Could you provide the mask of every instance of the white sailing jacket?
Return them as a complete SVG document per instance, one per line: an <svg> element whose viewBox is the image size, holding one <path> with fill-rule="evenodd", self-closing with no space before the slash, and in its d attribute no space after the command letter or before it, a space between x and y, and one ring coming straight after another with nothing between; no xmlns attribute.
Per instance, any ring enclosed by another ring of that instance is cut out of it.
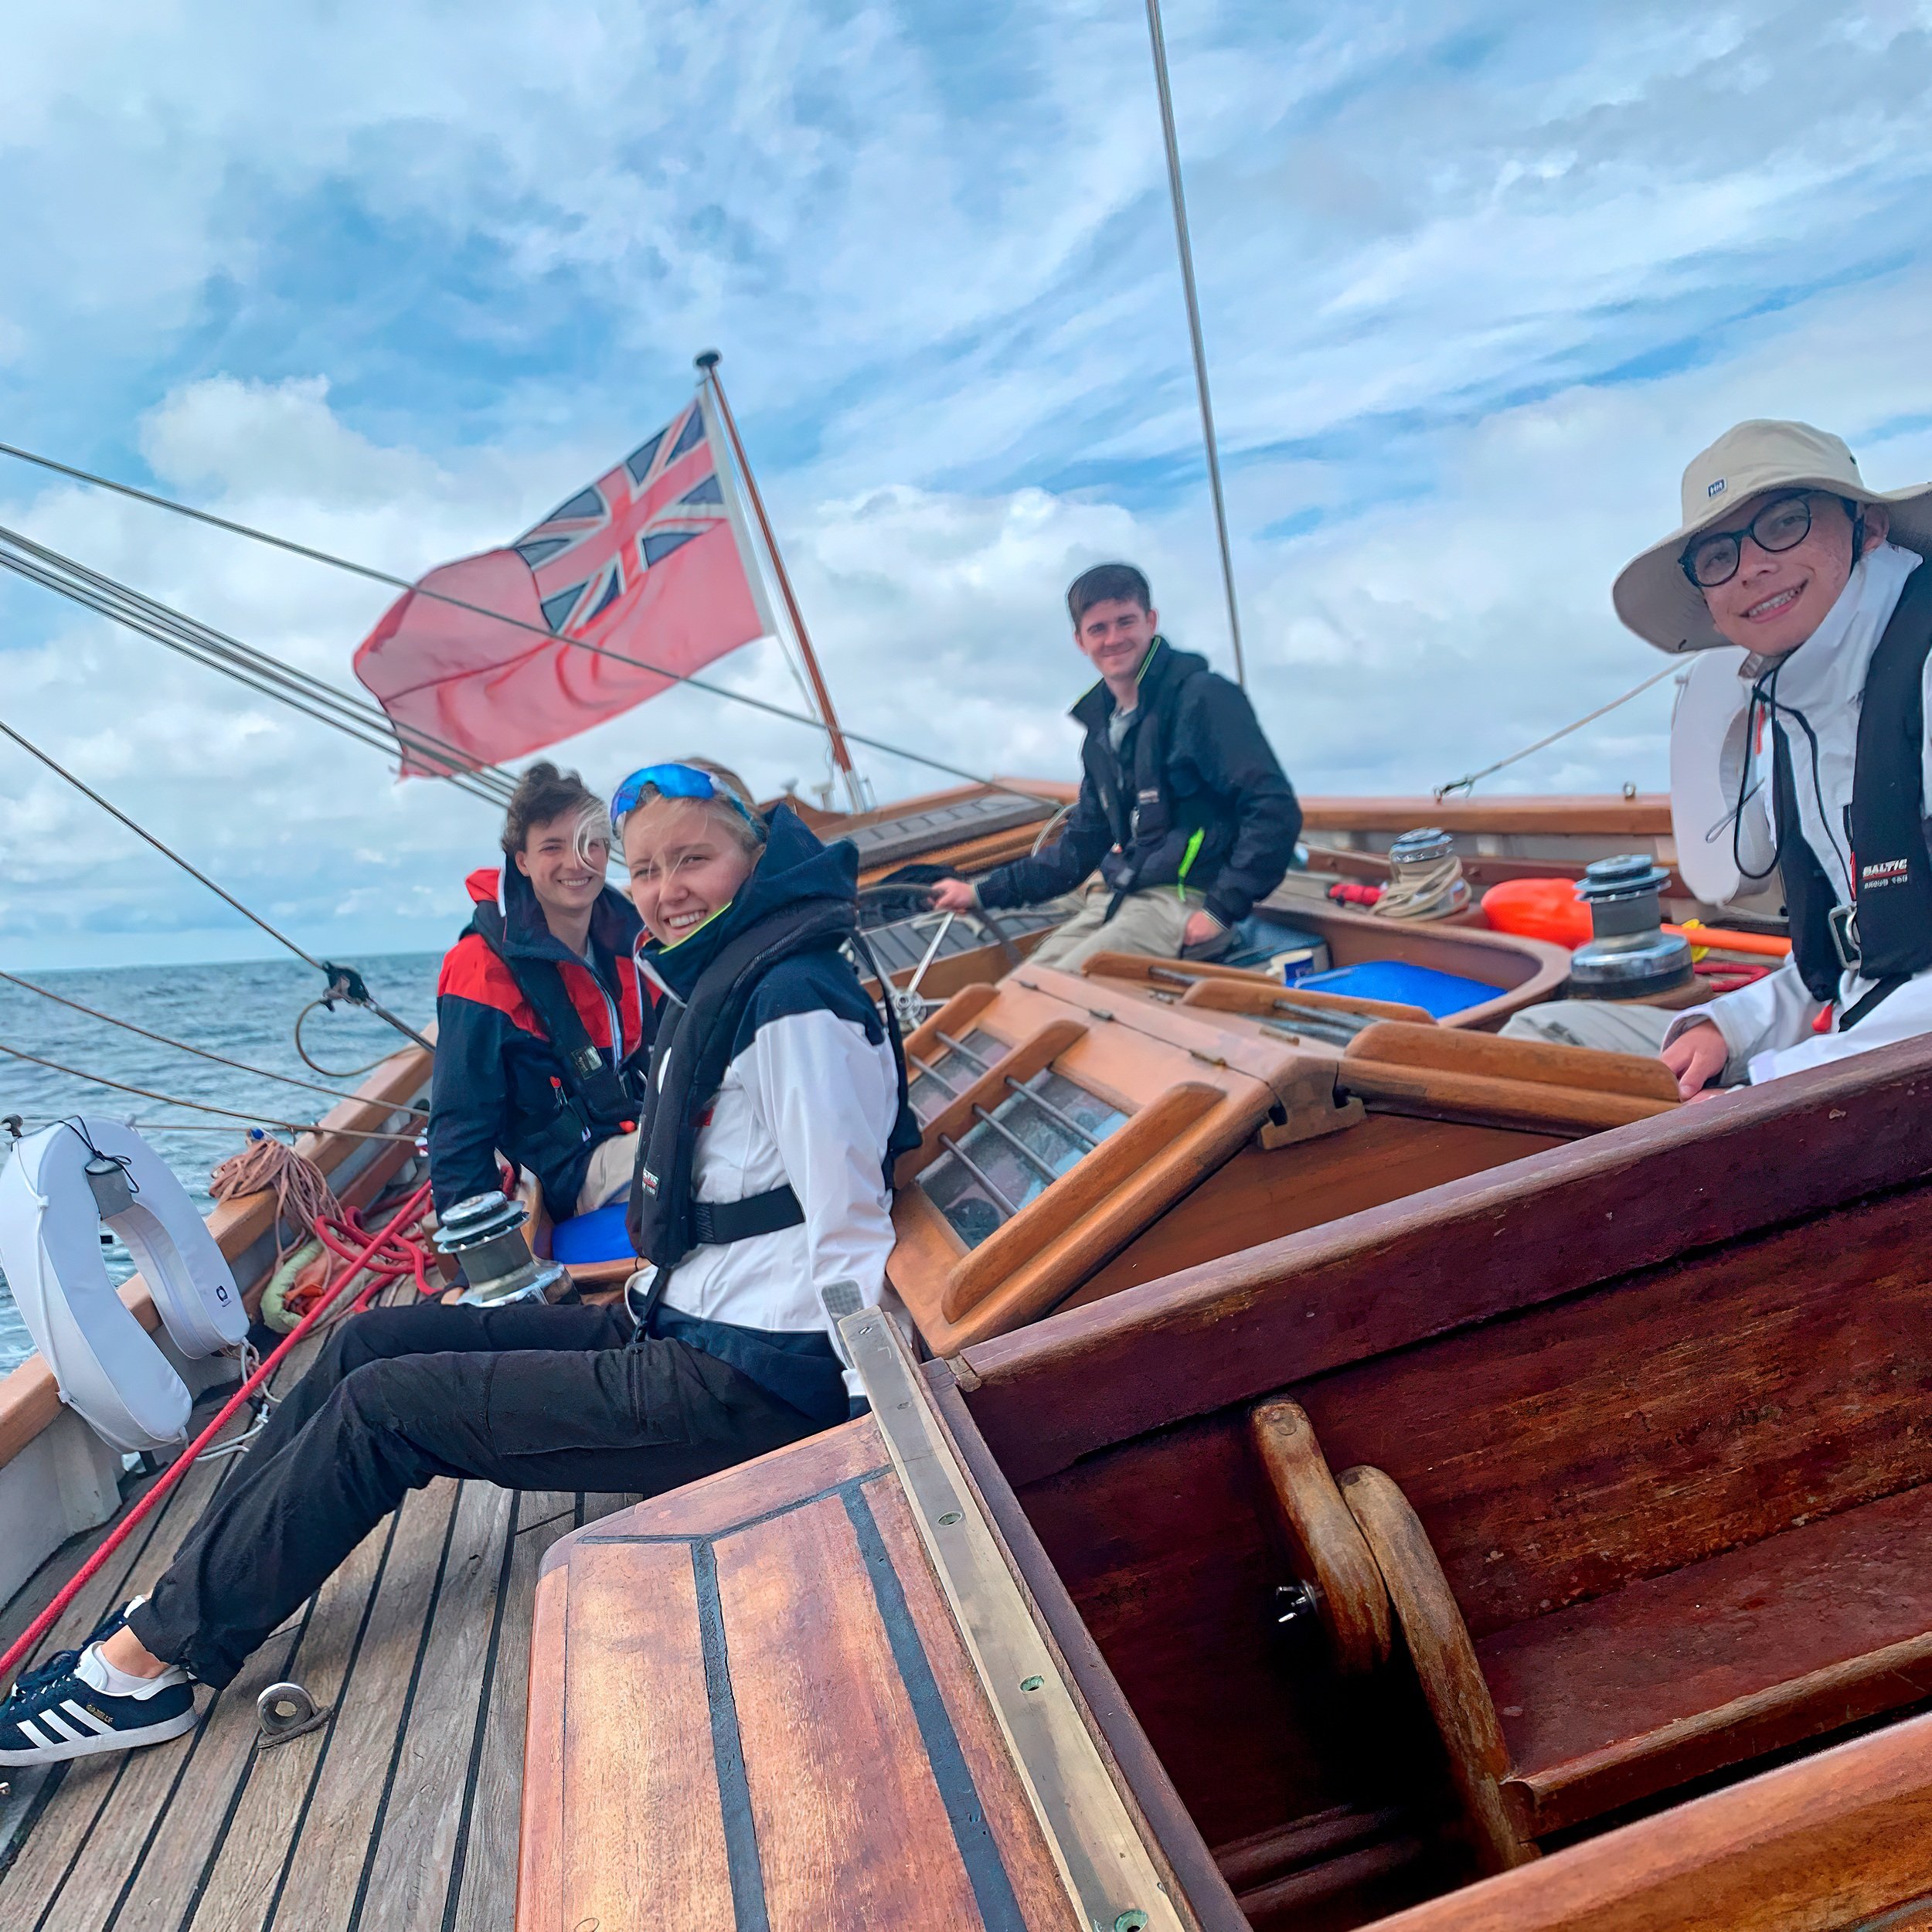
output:
<svg viewBox="0 0 1932 1932"><path fill-rule="evenodd" d="M1795 799L1807 844L1818 859L1839 905L1852 900L1844 825L1851 801L1861 702L1871 659L1910 576L1922 563L1917 553L1889 544L1877 546L1855 566L1843 592L1811 638L1787 658L1776 691L1781 710L1801 712L1818 740L1815 775L1810 744L1802 730L1787 732ZM1843 974L1825 1032L1815 1031L1825 1007L1812 996L1789 959L1773 974L1677 1016L1665 1043L1703 1019L1717 1026L1729 1049L1724 1080L1756 1083L1932 1032L1932 970L1922 973L1891 994L1847 1033L1838 1031L1838 1019L1872 984L1852 970ZM1757 752L1757 787L1747 806L1740 842L1747 853L1769 854L1775 847L1770 821L1773 747L1768 729ZM1923 760L1923 797L1932 802L1932 730ZM1924 685L1927 719L1932 725L1932 659L1928 659ZM1747 659L1740 675L1755 678L1767 668L1764 659Z"/></svg>
<svg viewBox="0 0 1932 1932"><path fill-rule="evenodd" d="M735 1202L789 1183L804 1210L803 1223L759 1236L695 1249L674 1269L662 1301L665 1308L706 1320L768 1332L825 1333L845 1359L836 1330L837 1315L879 1303L894 1237L881 1159L898 1111L897 1074L889 1042L869 1040L863 1025L819 1006L755 1020L750 1039L731 1060L695 1145L692 1177L694 1198L702 1202ZM848 1361L845 1376L849 1396L862 1393Z"/></svg>

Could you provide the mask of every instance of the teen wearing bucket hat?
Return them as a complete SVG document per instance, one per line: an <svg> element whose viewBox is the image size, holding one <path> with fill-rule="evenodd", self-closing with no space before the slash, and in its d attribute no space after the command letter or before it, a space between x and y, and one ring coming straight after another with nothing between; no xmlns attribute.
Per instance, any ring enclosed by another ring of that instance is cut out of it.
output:
<svg viewBox="0 0 1932 1932"><path fill-rule="evenodd" d="M1735 804L1734 850L1747 878L1781 872L1794 950L1778 972L1675 1018L1661 1049L1687 1099L1715 1082L1763 1081L1932 1030L1932 862L1925 821L1932 785L1927 685L1932 615L1932 485L1889 493L1870 489L1842 439L1798 422L1759 420L1740 423L1693 459L1683 475L1680 526L1632 560L1617 578L1613 602L1625 625L1660 650L1677 654L1732 645L1747 652L1738 675L1749 681L1748 757Z"/></svg>

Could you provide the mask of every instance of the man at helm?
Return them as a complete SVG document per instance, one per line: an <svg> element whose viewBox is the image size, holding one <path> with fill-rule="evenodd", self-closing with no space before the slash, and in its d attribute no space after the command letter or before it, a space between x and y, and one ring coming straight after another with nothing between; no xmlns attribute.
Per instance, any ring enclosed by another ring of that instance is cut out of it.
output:
<svg viewBox="0 0 1932 1932"><path fill-rule="evenodd" d="M1932 862L1926 825L1932 777L1927 689L1932 638L1932 571L1920 567L1932 541L1932 485L1886 494L1870 489L1843 440L1801 423L1757 420L1739 424L1692 461L1683 475L1682 526L1630 563L1615 582L1614 604L1624 623L1657 648L1674 654L1733 645L1743 651L1747 752L1733 799L1733 852L1747 881L1781 875L1794 951L1777 972L1663 1022L1661 1053L1689 1100L1715 1083L1757 1083L1932 1030Z"/></svg>
<svg viewBox="0 0 1932 1932"><path fill-rule="evenodd" d="M1033 953L1034 963L1074 971L1100 951L1209 959L1228 949L1233 927L1280 883L1292 859L1302 816L1294 793L1242 689L1209 670L1199 655L1175 650L1160 634L1147 578L1131 565L1111 563L1084 572L1066 594L1077 647L1100 676L1071 713L1085 729L1080 791L1060 836L1039 853L993 869L974 883L949 879L934 889L932 905L952 913L1038 904L1072 892L1098 869L1081 907Z"/></svg>

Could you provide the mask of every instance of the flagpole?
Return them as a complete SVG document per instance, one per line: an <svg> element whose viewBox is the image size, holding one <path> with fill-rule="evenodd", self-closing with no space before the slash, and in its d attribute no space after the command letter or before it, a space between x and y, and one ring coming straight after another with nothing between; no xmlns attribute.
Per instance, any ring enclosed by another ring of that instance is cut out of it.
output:
<svg viewBox="0 0 1932 1932"><path fill-rule="evenodd" d="M694 359L702 382L708 383L716 401L736 464L775 573L787 611L828 736L833 764L842 779L849 803L855 812L870 808L863 782L854 766L801 610L717 372L720 352L707 349Z"/></svg>
<svg viewBox="0 0 1932 1932"><path fill-rule="evenodd" d="M1201 320L1196 292L1159 0L1145 0L1165 141L1167 165L1179 258L1202 425L1213 511L1216 526L1237 682L1245 688L1244 657Z"/></svg>

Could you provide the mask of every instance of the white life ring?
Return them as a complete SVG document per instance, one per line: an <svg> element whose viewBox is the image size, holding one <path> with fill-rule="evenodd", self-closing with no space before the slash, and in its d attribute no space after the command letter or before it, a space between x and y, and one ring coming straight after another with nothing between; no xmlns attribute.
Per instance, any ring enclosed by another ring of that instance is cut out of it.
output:
<svg viewBox="0 0 1932 1932"><path fill-rule="evenodd" d="M1707 905L1721 906L1757 886L1740 871L1733 836L1740 791L1753 782L1745 775L1752 753L1746 736L1750 682L1739 675L1745 654L1733 647L1699 652L1680 677L1670 736L1670 798L1677 872L1696 898ZM1774 858L1767 811L1760 794L1747 798L1736 845L1752 872L1767 872Z"/></svg>
<svg viewBox="0 0 1932 1932"><path fill-rule="evenodd" d="M44 1129L20 1141L0 1178L0 1259L22 1319L67 1402L109 1443L124 1451L163 1448L185 1435L192 1403L188 1389L162 1352L121 1300L109 1278L98 1236L102 1219L84 1169L94 1148L124 1163L134 1191L132 1205L107 1220L133 1255L168 1335L184 1355L202 1358L241 1342L248 1331L246 1311L229 1264L179 1181L138 1134L122 1123L91 1117Z"/></svg>

